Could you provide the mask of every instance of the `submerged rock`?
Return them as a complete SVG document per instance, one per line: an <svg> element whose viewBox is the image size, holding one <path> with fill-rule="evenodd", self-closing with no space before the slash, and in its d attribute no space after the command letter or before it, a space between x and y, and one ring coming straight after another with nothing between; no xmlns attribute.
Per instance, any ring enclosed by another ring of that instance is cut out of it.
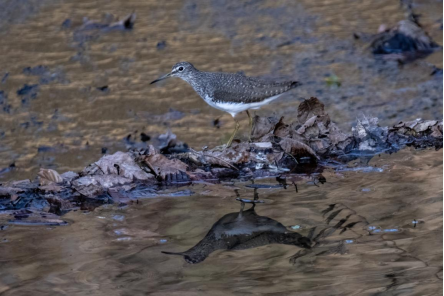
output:
<svg viewBox="0 0 444 296"><path fill-rule="evenodd" d="M410 61L415 59L424 57L441 48L437 43L432 40L430 36L426 33L420 25L411 20L402 20L395 26L391 28L386 28L384 24L380 26L378 34L373 39L371 43L372 53L376 55L384 55L384 59L393 59L403 61Z"/></svg>
<svg viewBox="0 0 444 296"><path fill-rule="evenodd" d="M25 104L31 99L36 99L37 97L38 92L39 88L38 84L35 84L31 85L25 84L23 87L18 90L17 91L17 95L21 97L22 99L22 103Z"/></svg>
<svg viewBox="0 0 444 296"><path fill-rule="evenodd" d="M97 30L107 31L112 30L129 30L133 28L135 23L136 18L136 14L134 13L129 14L121 19L116 19L115 21L107 22L102 22L86 19L85 17L83 25L76 29L78 33L80 31ZM111 16L110 19L114 19L114 16Z"/></svg>

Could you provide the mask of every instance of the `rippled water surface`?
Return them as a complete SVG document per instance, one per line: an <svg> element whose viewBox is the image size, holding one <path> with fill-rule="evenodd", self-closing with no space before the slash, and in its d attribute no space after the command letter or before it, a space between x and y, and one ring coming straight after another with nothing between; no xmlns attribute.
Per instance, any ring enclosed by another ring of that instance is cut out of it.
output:
<svg viewBox="0 0 444 296"><path fill-rule="evenodd" d="M359 113L379 117L382 126L414 118L442 119L442 76L431 76L434 66L442 68L442 51L402 67L395 63L375 61L362 42L352 39L353 32L374 33L382 22L391 25L405 17L397 1L376 0L368 1L329 0L323 1L151 1L119 0L35 1L0 2L0 181L33 178L40 167L78 171L104 154L156 142L156 137L169 129L194 149L225 142L234 126L231 116L209 107L183 81L171 80L150 87L148 82L169 71L174 63L185 59L205 71L243 72L250 76L293 77L305 84L257 112L263 115L272 114L292 119L302 98L316 96L324 103L331 119L348 131ZM297 179L298 193L292 185L284 189L273 179L255 180L256 190L249 183L199 184L163 190L160 195L129 206L107 205L90 212L74 211L62 217L69 225L57 227L12 225L0 214L0 295L401 295L442 295L442 201L443 151L405 149L397 154L374 157L369 163L355 161L345 169L328 168L322 173L328 182L320 184L307 177ZM414 1L414 7L426 29L436 42L442 44L442 1ZM123 16L133 11L138 15L133 31L79 31L83 17L104 22L113 15ZM246 204L242 212L237 198L252 199L256 197L265 203ZM245 137L247 117L239 115ZM141 143L141 132L150 137L149 142ZM220 128L212 125L219 118Z"/></svg>
<svg viewBox="0 0 444 296"><path fill-rule="evenodd" d="M442 77L429 76L434 66L442 67L442 51L425 59L400 67L395 63L377 62L369 53L364 42L353 40L353 33L375 33L381 23L392 25L405 17L398 1L355 1L339 0L317 1L150 1L118 0L38 1L27 0L0 2L0 38L0 133L0 180L33 178L40 167L52 168L61 172L81 169L101 156L102 151L124 150L128 144L140 143L140 132L150 136L152 142L169 128L194 149L225 143L234 126L231 116L207 106L185 82L173 79L150 87L149 82L170 70L174 63L186 59L202 70L235 72L240 71L252 76L289 77L301 81L304 85L257 112L262 115L271 114L292 118L302 98L316 96L326 104L326 109L332 119L348 131L359 113L379 117L383 125L416 118L437 119L442 118ZM442 1L414 1L414 7L429 34L442 45ZM121 16L136 11L137 19L133 30L101 33L93 30L78 31L84 17L102 22L111 19L110 14ZM239 114L242 126L240 135L245 134L248 118L243 114ZM218 129L212 124L218 117L222 126ZM340 80L341 86L327 82ZM48 67L38 72L38 65Z"/></svg>
<svg viewBox="0 0 444 296"><path fill-rule="evenodd" d="M0 291L2 295L436 295L442 294L442 152L430 151L404 151L394 155L383 155L370 161L367 173L360 170L335 171L328 168L323 174L328 182L316 186L309 180L299 180L297 194L293 186L286 188L257 188L258 199L265 201L255 206L255 215L247 211L239 216L240 205L235 196L252 200L254 193L250 183L204 184L168 189L164 193L181 191L187 193L142 200L137 204L120 208L116 206L104 206L92 212L71 212L63 217L70 225L58 227L3 225L0 234ZM303 249L297 243L283 244L266 242L279 242L279 228L286 228L285 233L296 232L306 237L314 227L312 237L319 242L310 250ZM224 216L224 221L214 233L188 260L201 256L204 260L195 264L187 263L182 256L168 255L160 252L184 252L202 240L213 225ZM231 244L232 250L213 250L218 236ZM276 185L277 181L271 179L255 180L256 185Z"/></svg>

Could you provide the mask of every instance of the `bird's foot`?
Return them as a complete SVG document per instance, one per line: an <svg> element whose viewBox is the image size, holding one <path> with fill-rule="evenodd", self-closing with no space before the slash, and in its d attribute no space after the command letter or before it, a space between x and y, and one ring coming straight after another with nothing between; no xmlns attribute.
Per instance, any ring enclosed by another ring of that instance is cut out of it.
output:
<svg viewBox="0 0 444 296"><path fill-rule="evenodd" d="M261 200L255 200L249 199L239 198L240 197L236 198L236 200L241 202L242 203L250 203L254 204L259 203L265 203L265 201Z"/></svg>

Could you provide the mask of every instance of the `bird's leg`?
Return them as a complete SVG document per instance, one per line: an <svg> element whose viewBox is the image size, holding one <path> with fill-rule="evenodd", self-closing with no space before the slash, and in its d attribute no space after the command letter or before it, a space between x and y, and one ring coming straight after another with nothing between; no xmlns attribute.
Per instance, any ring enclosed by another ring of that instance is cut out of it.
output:
<svg viewBox="0 0 444 296"><path fill-rule="evenodd" d="M245 204L242 200L241 202L241 206L238 216L238 218L241 218L244 210Z"/></svg>
<svg viewBox="0 0 444 296"><path fill-rule="evenodd" d="M235 119L234 119L236 123L235 129L227 144L227 148L231 146L233 140L239 128L239 122Z"/></svg>
<svg viewBox="0 0 444 296"><path fill-rule="evenodd" d="M251 138L253 127L253 120L248 110L246 110L247 116L248 114L249 122L249 142L251 142Z"/></svg>

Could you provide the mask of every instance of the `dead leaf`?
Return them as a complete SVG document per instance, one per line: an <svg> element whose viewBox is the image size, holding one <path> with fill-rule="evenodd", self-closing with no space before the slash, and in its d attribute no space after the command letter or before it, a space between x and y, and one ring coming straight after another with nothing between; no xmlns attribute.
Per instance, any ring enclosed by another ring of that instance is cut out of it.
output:
<svg viewBox="0 0 444 296"><path fill-rule="evenodd" d="M70 182L74 179L78 177L79 177L78 173L76 173L72 171L67 171L69 172L66 172L62 174L61 175L61 176L65 182Z"/></svg>
<svg viewBox="0 0 444 296"><path fill-rule="evenodd" d="M293 139L287 138L283 138L279 143L279 144L285 152L294 156L311 156L317 159L319 159L319 158L314 150L306 144L302 142Z"/></svg>
<svg viewBox="0 0 444 296"><path fill-rule="evenodd" d="M436 125L431 128L432 131L431 136L436 138L440 138L444 136L443 135L441 131L439 130L438 125Z"/></svg>
<svg viewBox="0 0 444 296"><path fill-rule="evenodd" d="M329 132L328 137L333 145L337 145L342 142L346 141L347 139L351 137L351 135L346 134L341 131L335 124L331 124L329 130Z"/></svg>
<svg viewBox="0 0 444 296"><path fill-rule="evenodd" d="M308 119L313 117L314 116L322 116L325 114L324 111L324 104L321 103L317 98L313 97L312 96L309 100L305 100L299 105L297 118L299 123L302 124L306 123Z"/></svg>
<svg viewBox="0 0 444 296"><path fill-rule="evenodd" d="M418 132L423 132L427 130L431 127L437 124L439 122L435 120L427 120L429 121L424 121L417 124L414 128L415 131Z"/></svg>
<svg viewBox="0 0 444 296"><path fill-rule="evenodd" d="M40 186L39 185L39 189L44 191L47 192L51 192L56 193L61 191L62 189L62 187L55 184L56 183L51 183L51 184Z"/></svg>
<svg viewBox="0 0 444 296"><path fill-rule="evenodd" d="M285 137L289 137L290 133L290 127L289 125L284 123L283 121L284 117L282 116L279 121L275 126L274 131L274 135L278 137L284 138Z"/></svg>
<svg viewBox="0 0 444 296"><path fill-rule="evenodd" d="M39 181L41 185L48 185L54 183L61 183L63 182L63 178L54 170L50 169L42 169L42 167L38 173Z"/></svg>
<svg viewBox="0 0 444 296"><path fill-rule="evenodd" d="M250 143L234 143L231 147L220 149L215 149L208 151L204 151L203 155L207 163L224 167L236 168L233 165L242 164L250 161Z"/></svg>
<svg viewBox="0 0 444 296"><path fill-rule="evenodd" d="M122 176L112 175L96 175L92 176L85 176L77 179L72 182L72 186L80 193L84 195L92 198L103 193L106 190L115 186L127 184L132 182L132 180Z"/></svg>
<svg viewBox="0 0 444 296"><path fill-rule="evenodd" d="M331 145L329 141L328 142L326 138L318 139L320 138L315 138L317 139L310 140L310 146L319 154L324 154L327 152Z"/></svg>
<svg viewBox="0 0 444 296"><path fill-rule="evenodd" d="M65 200L57 196L53 196L49 197L46 197L46 199L52 206L57 208L57 210L61 211L65 211L69 210L73 208L73 204L68 200Z"/></svg>
<svg viewBox="0 0 444 296"><path fill-rule="evenodd" d="M116 152L115 154L103 156L100 160L95 163L96 166L99 167L101 172L106 175L118 175L126 178L132 180L147 180L155 177L141 169L139 165L134 161L133 157L129 153L121 152Z"/></svg>
<svg viewBox="0 0 444 296"><path fill-rule="evenodd" d="M263 137L267 137L274 130L277 123L277 122L276 118L272 117L263 117L255 116L253 119L254 125L251 137L254 141L266 141L266 139L264 140Z"/></svg>
<svg viewBox="0 0 444 296"><path fill-rule="evenodd" d="M187 178L187 165L181 161L177 159L170 159L165 156L161 154L155 153L156 154L145 155L139 158L138 160L149 169L155 176L159 177L163 180L169 179L173 178L179 181L185 181ZM154 152L154 149L149 149Z"/></svg>
<svg viewBox="0 0 444 296"><path fill-rule="evenodd" d="M313 136L318 136L319 132L319 129L315 125L317 118L317 116L311 116L297 131L298 134L303 135L307 138L309 138ZM311 128L310 132L307 132L307 128L308 129Z"/></svg>

